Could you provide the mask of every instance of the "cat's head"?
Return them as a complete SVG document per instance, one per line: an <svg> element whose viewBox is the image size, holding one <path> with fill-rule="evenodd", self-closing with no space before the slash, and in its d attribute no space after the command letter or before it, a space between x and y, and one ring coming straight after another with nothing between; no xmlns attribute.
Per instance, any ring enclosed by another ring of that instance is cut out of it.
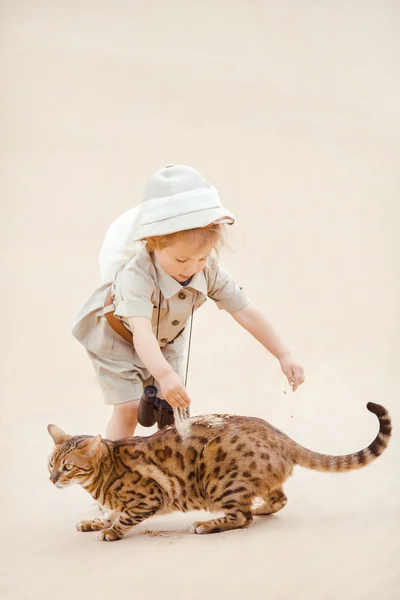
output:
<svg viewBox="0 0 400 600"><path fill-rule="evenodd" d="M48 467L50 478L57 488L63 488L74 483L84 484L90 481L92 475L95 468L98 463L100 452L101 436L92 437L88 436L72 436L67 434L55 425L49 425L47 429L55 443L55 447L52 454L49 458Z"/></svg>

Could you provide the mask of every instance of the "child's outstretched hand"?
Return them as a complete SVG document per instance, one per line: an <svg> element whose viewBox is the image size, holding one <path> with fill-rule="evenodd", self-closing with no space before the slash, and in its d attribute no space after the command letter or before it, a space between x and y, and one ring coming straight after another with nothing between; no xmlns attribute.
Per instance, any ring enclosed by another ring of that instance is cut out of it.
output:
<svg viewBox="0 0 400 600"><path fill-rule="evenodd" d="M190 399L183 383L179 376L174 372L171 372L159 380L160 386L165 398L173 408L186 408L190 403Z"/></svg>
<svg viewBox="0 0 400 600"><path fill-rule="evenodd" d="M298 387L304 382L304 370L302 366L296 361L293 358L289 353L280 358L280 364L282 372L286 375L290 386L292 386L292 391L295 392Z"/></svg>

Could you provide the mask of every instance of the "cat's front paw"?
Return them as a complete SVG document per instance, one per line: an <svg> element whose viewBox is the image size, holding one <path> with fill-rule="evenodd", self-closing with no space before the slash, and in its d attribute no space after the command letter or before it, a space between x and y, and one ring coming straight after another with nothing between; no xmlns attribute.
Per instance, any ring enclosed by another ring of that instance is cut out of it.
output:
<svg viewBox="0 0 400 600"><path fill-rule="evenodd" d="M120 540L122 536L120 535L115 531L111 528L107 529L102 529L97 535L97 539L100 541L115 541Z"/></svg>
<svg viewBox="0 0 400 600"><path fill-rule="evenodd" d="M190 530L189 528L190 533L197 534L201 534L208 533L208 532L204 526L204 523L200 522L196 522L191 525Z"/></svg>
<svg viewBox="0 0 400 600"><path fill-rule="evenodd" d="M76 528L78 531L85 532L98 531L103 529L104 528L104 524L102 520L100 519L95 519L93 520L84 520L80 521L76 524Z"/></svg>

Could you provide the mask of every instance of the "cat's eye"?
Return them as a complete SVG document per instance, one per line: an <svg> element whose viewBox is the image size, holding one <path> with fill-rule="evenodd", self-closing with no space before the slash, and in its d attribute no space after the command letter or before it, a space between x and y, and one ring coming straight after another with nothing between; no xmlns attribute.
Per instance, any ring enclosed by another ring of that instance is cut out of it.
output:
<svg viewBox="0 0 400 600"><path fill-rule="evenodd" d="M73 469L73 465L71 463L67 463L64 465L64 469L67 471L71 471Z"/></svg>
<svg viewBox="0 0 400 600"><path fill-rule="evenodd" d="M53 459L51 459L48 464L49 464L49 468L53 469L54 466Z"/></svg>

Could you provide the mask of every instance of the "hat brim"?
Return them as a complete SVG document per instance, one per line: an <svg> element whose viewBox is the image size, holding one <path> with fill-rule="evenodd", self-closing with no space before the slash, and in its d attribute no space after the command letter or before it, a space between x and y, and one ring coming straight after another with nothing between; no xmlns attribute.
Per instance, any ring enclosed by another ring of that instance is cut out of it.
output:
<svg viewBox="0 0 400 600"><path fill-rule="evenodd" d="M175 233L181 231L206 227L214 223L225 224L233 224L235 220L234 214L222 207L216 207L214 208L204 209L182 215L172 217L161 220L155 223L144 224L140 225L136 231L134 231L132 239L134 241L142 240L148 237L153 237Z"/></svg>

